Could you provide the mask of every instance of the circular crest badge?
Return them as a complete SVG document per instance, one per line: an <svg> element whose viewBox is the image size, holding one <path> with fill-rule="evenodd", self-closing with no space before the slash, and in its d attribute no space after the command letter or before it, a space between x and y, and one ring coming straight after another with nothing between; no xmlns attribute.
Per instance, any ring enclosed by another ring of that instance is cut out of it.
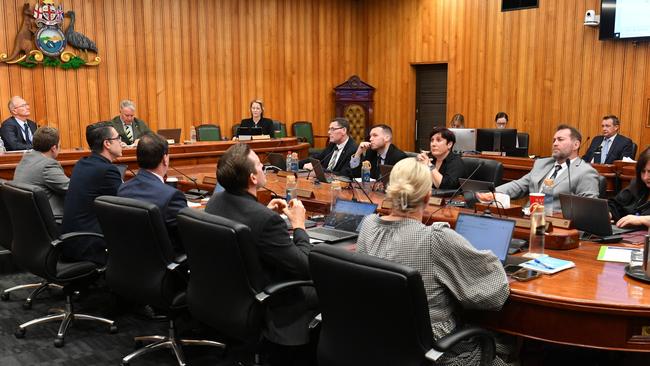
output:
<svg viewBox="0 0 650 366"><path fill-rule="evenodd" d="M37 33L35 39L37 48L45 54L45 55L53 57L58 57L66 47L66 41L64 33L57 27L42 27Z"/></svg>

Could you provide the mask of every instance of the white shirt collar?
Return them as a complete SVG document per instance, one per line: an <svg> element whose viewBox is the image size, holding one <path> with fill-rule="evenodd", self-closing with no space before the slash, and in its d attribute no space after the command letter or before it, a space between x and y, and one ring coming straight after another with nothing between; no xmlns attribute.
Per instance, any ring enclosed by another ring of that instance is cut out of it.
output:
<svg viewBox="0 0 650 366"><path fill-rule="evenodd" d="M335 145L337 146L337 150L341 150L341 152L347 143L349 139L349 136L348 136L345 141L340 144Z"/></svg>
<svg viewBox="0 0 650 366"><path fill-rule="evenodd" d="M155 176L164 184L165 182L163 178L163 177L152 171L148 171Z"/></svg>
<svg viewBox="0 0 650 366"><path fill-rule="evenodd" d="M611 144L612 141L613 143L613 141L618 134L616 134L608 138L605 138L604 136L603 143L607 140L609 140Z"/></svg>

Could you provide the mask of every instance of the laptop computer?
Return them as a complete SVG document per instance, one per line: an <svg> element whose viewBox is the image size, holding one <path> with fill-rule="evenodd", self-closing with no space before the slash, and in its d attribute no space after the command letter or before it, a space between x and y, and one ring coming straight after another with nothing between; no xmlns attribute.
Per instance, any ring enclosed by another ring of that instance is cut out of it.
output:
<svg viewBox="0 0 650 366"><path fill-rule="evenodd" d="M644 229L644 227L630 227L620 228L612 225L610 221L608 205L606 199L592 198L566 194L559 194L563 217L571 220L575 228L584 232L602 237L606 237Z"/></svg>
<svg viewBox="0 0 650 366"><path fill-rule="evenodd" d="M310 238L324 241L330 243L356 238L358 234L359 227L361 222L365 216L372 214L376 211L377 205L373 203L345 200L337 198L333 210L326 218L323 226L306 230Z"/></svg>
<svg viewBox="0 0 650 366"><path fill-rule="evenodd" d="M180 143L181 129L179 128L174 128L172 129L160 129L156 132L165 138L165 139L170 140L174 140L174 143Z"/></svg>
<svg viewBox="0 0 650 366"><path fill-rule="evenodd" d="M237 135L240 136L255 136L262 135L262 128L260 127L243 127L239 126L237 130Z"/></svg>
<svg viewBox="0 0 650 366"><path fill-rule="evenodd" d="M460 213L456 222L455 231L466 239L478 250L490 250L500 260L503 265L510 264L520 264L530 259L510 255L509 257L508 252L515 226L515 221L510 219L487 216Z"/></svg>
<svg viewBox="0 0 650 366"><path fill-rule="evenodd" d="M309 158L310 162L312 166L315 177L321 182L330 183L334 180L338 180L344 182L350 182L350 179L348 177L340 176L334 176L334 178L331 178L326 175L319 160L314 158Z"/></svg>

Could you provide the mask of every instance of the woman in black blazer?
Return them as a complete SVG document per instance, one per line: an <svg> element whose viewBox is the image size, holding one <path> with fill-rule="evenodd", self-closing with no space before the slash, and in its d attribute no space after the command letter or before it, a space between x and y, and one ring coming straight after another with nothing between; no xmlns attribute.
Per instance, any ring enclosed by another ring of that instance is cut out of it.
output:
<svg viewBox="0 0 650 366"><path fill-rule="evenodd" d="M274 136L274 129L273 120L263 117L264 109L262 101L258 99L256 99L250 102L250 106L251 118L243 119L241 120L240 127L262 127L262 134L269 135L272 139Z"/></svg>

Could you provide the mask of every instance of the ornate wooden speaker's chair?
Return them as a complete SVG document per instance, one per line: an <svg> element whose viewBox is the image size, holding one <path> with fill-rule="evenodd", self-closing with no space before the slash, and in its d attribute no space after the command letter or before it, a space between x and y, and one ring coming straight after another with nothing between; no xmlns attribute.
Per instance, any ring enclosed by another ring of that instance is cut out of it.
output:
<svg viewBox="0 0 650 366"><path fill-rule="evenodd" d="M366 129L373 124L373 96L375 88L361 80L358 76L354 75L346 81L334 88L335 94L335 106L336 116L344 117L348 119L350 123L350 134L354 140L358 143L364 140L366 136Z"/></svg>

